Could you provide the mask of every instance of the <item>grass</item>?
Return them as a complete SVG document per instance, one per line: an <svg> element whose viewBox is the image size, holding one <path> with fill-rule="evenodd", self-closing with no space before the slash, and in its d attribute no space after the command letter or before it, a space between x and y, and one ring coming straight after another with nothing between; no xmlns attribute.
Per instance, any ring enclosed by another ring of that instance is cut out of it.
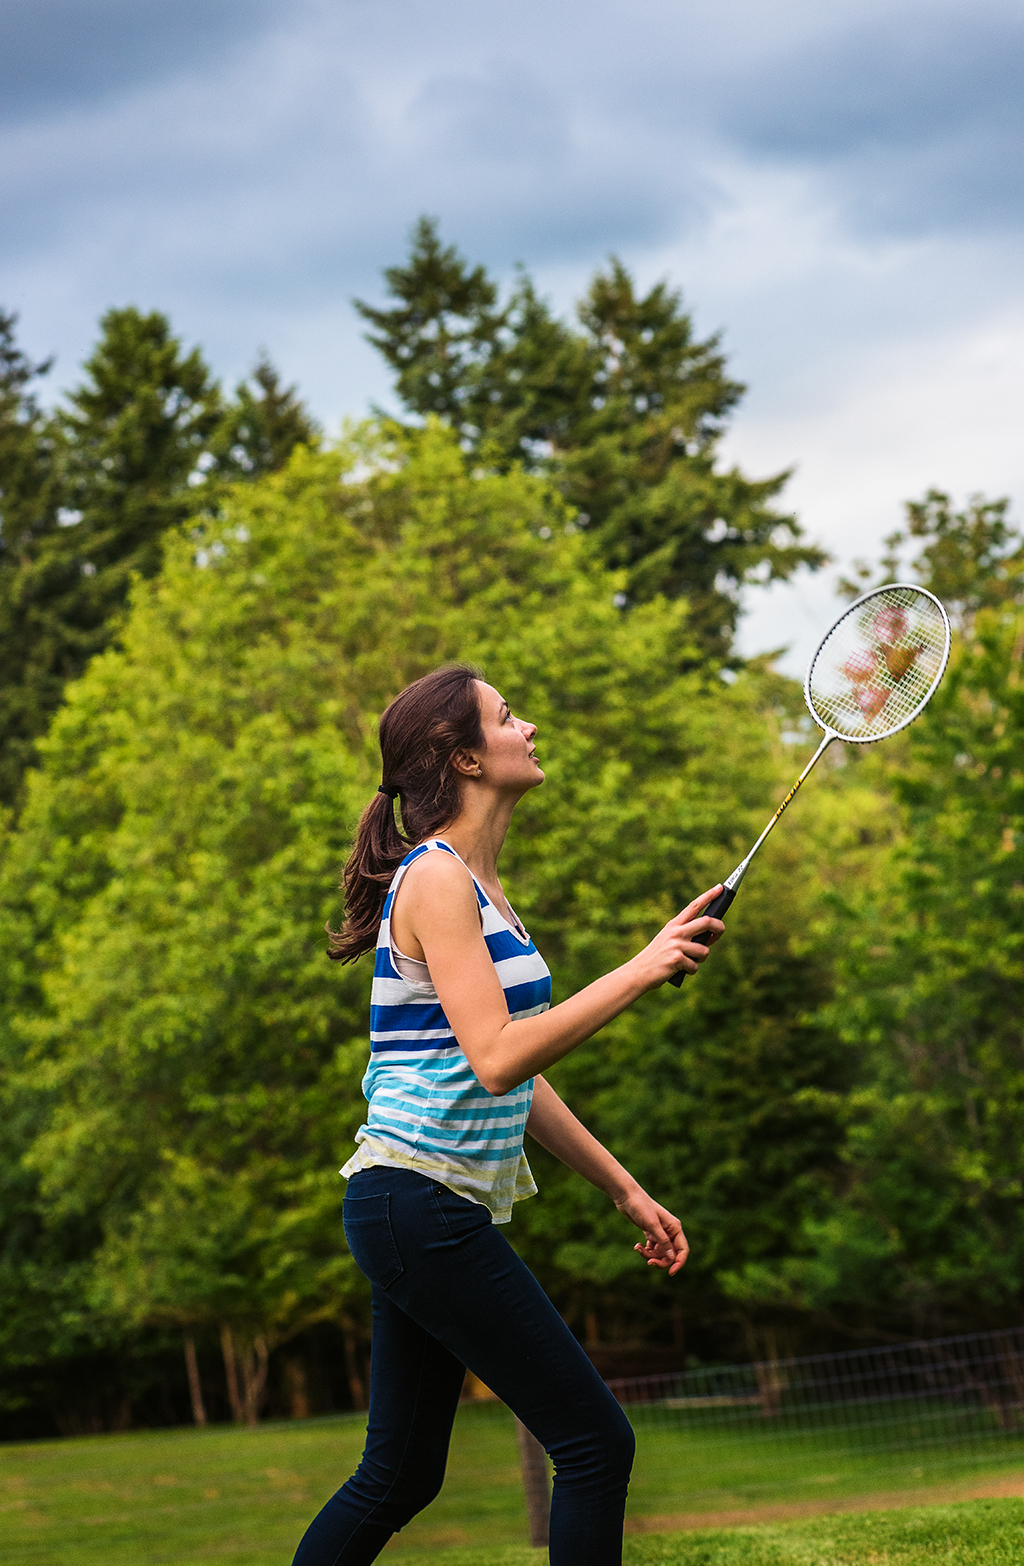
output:
<svg viewBox="0 0 1024 1566"><path fill-rule="evenodd" d="M868 1566L1012 1566L1019 1566L1024 1544L1024 1501L981 1502L866 1515L833 1517L785 1527L768 1526L626 1540L625 1566ZM441 1551L431 1557L432 1566L539 1566L546 1560L544 1551L512 1550L499 1551Z"/></svg>
<svg viewBox="0 0 1024 1566"><path fill-rule="evenodd" d="M787 1441L781 1459L767 1460L764 1442L748 1435L641 1426L629 1514L632 1527L663 1530L630 1534L625 1560L632 1566L797 1566L846 1566L847 1561L912 1566L927 1562L1008 1566L1024 1557L1024 1502L1005 1498L914 1508L926 1486L942 1486L941 1498L1016 1470L1024 1490L1020 1450L992 1451L984 1470L968 1457L866 1454L816 1440ZM221 1562L228 1566L286 1566L306 1523L358 1461L363 1431L361 1418L336 1418L265 1425L255 1432L226 1427L133 1433L0 1446L0 1560L10 1566L158 1566L172 1562ZM388 1546L384 1560L442 1566L534 1566L546 1556L520 1546L525 1526L514 1429L505 1411L486 1406L464 1410L457 1420L445 1489L437 1501ZM907 1501L908 1510L809 1517L779 1516L779 1511L818 1510L881 1492L889 1505ZM744 1523L761 1515L759 1526L721 1527L724 1522Z"/></svg>

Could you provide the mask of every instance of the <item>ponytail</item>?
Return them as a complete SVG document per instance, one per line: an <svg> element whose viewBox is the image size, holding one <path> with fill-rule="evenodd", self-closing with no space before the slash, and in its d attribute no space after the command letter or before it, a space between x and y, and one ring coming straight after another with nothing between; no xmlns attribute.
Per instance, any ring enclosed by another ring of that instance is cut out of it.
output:
<svg viewBox="0 0 1024 1566"><path fill-rule="evenodd" d="M329 956L335 961L350 962L375 946L387 891L396 869L411 848L439 832L456 818L461 805L457 773L451 763L455 752L482 747L483 735L476 681L481 677L473 667L459 663L435 671L408 686L382 714L379 729L384 781L361 815L355 842L342 875L347 912L341 932L328 931ZM400 802L401 830L396 819L394 798Z"/></svg>

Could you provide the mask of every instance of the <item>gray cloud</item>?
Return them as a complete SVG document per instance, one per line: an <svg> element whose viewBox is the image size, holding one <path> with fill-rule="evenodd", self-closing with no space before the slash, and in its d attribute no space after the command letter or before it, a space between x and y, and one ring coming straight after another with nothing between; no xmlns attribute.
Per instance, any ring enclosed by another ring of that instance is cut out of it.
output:
<svg viewBox="0 0 1024 1566"><path fill-rule="evenodd" d="M570 148L569 117L553 91L539 84L521 65L497 66L484 74L434 75L423 85L407 112L410 123L427 138L423 151L428 155L513 166L544 160L560 162Z"/></svg>
<svg viewBox="0 0 1024 1566"><path fill-rule="evenodd" d="M185 71L211 69L228 48L261 32L275 13L284 9L288 0L2 0L0 7L0 123L8 124L64 112L69 108L105 100Z"/></svg>
<svg viewBox="0 0 1024 1566"><path fill-rule="evenodd" d="M2 0L9 43L0 66L0 100L22 121L7 134L3 245L9 262L80 238L91 228L162 219L184 238L180 249L210 250L203 288L236 270L239 284L268 294L296 279L316 294L356 266L389 256L418 212L429 210L493 264L571 262L614 248L651 247L700 228L719 199L709 170L715 145L753 163L806 169L853 227L880 234L1020 221L1022 108L1016 85L1024 58L1024 26L1012 11L965 2L889 5L872 20L868 0L822 10L789 3L782 19L747 0L727 0L708 16L658 0L594 0L582 31L580 7L523 0L514 19L454 0L442 8L408 0ZM258 204L267 221L256 231L249 215ZM180 248L152 259L158 273Z"/></svg>
<svg viewBox="0 0 1024 1566"><path fill-rule="evenodd" d="M750 147L793 156L843 156L884 143L891 147L915 145L984 123L1008 129L1024 121L1021 84L1024 73L1024 14L1016 20L962 15L936 19L923 28L919 17L895 15L871 28L857 27L799 49L768 71L744 74L734 86L743 89L738 101L725 111L724 123Z"/></svg>
<svg viewBox="0 0 1024 1566"><path fill-rule="evenodd" d="M232 374L249 362L256 343L304 342L291 366L333 408L361 406L363 393L319 361L318 318L357 343L350 296L379 296L379 269L402 256L410 223L426 210L468 254L506 275L516 258L556 279L561 302L612 248L636 262L651 254L700 256L700 244L762 191L782 191L789 175L796 219L814 209L820 228L782 237L789 214L746 235L750 258L719 251L721 274L678 275L711 328L724 324L746 339L760 385L792 363L792 342L807 356L813 336L858 345L872 331L925 330L952 298L947 271L929 286L886 284L857 247L876 255L888 236L971 235L1018 226L1020 105L1013 89L1024 29L1008 0L777 0L723 0L714 8L676 0L522 0L515 9L450 0L116 0L0 0L7 37L0 78L9 120L2 138L0 302L21 307L42 352L81 353L101 309L113 301L162 306ZM770 281L772 247L815 247L814 263L793 259ZM954 308L972 309L966 284Z"/></svg>
<svg viewBox="0 0 1024 1566"><path fill-rule="evenodd" d="M937 12L930 17L894 14L870 27L849 28L797 49L766 71L740 73L727 93L718 119L722 133L754 158L795 162L827 171L858 223L895 233L987 223L1020 225L1024 187L1024 15Z"/></svg>

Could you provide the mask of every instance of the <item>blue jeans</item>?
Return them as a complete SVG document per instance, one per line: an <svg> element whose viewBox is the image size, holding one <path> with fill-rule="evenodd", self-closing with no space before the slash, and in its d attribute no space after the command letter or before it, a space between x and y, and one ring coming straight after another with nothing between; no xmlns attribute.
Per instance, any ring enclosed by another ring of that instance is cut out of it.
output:
<svg viewBox="0 0 1024 1566"><path fill-rule="evenodd" d="M488 1210L415 1172L378 1166L353 1175L344 1202L344 1229L355 1261L374 1286L370 1408L365 1450L356 1474L326 1503L301 1540L292 1566L364 1566L375 1559L390 1537L436 1496L443 1482L451 1430L466 1366L500 1397L543 1444L555 1464L549 1547L552 1566L620 1566L623 1516L635 1440L628 1420L532 1274L493 1224Z"/></svg>

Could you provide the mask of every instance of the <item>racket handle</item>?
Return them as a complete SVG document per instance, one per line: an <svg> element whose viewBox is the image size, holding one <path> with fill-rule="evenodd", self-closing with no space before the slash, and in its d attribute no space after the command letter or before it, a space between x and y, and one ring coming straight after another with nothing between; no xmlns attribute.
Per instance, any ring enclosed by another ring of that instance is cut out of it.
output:
<svg viewBox="0 0 1024 1566"><path fill-rule="evenodd" d="M703 913L715 918L722 919L736 897L736 889L727 887L703 909ZM676 988L680 988L687 975L685 970L680 969L670 976L668 982ZM704 931L693 938L695 943L706 945L710 944L708 933Z"/></svg>

